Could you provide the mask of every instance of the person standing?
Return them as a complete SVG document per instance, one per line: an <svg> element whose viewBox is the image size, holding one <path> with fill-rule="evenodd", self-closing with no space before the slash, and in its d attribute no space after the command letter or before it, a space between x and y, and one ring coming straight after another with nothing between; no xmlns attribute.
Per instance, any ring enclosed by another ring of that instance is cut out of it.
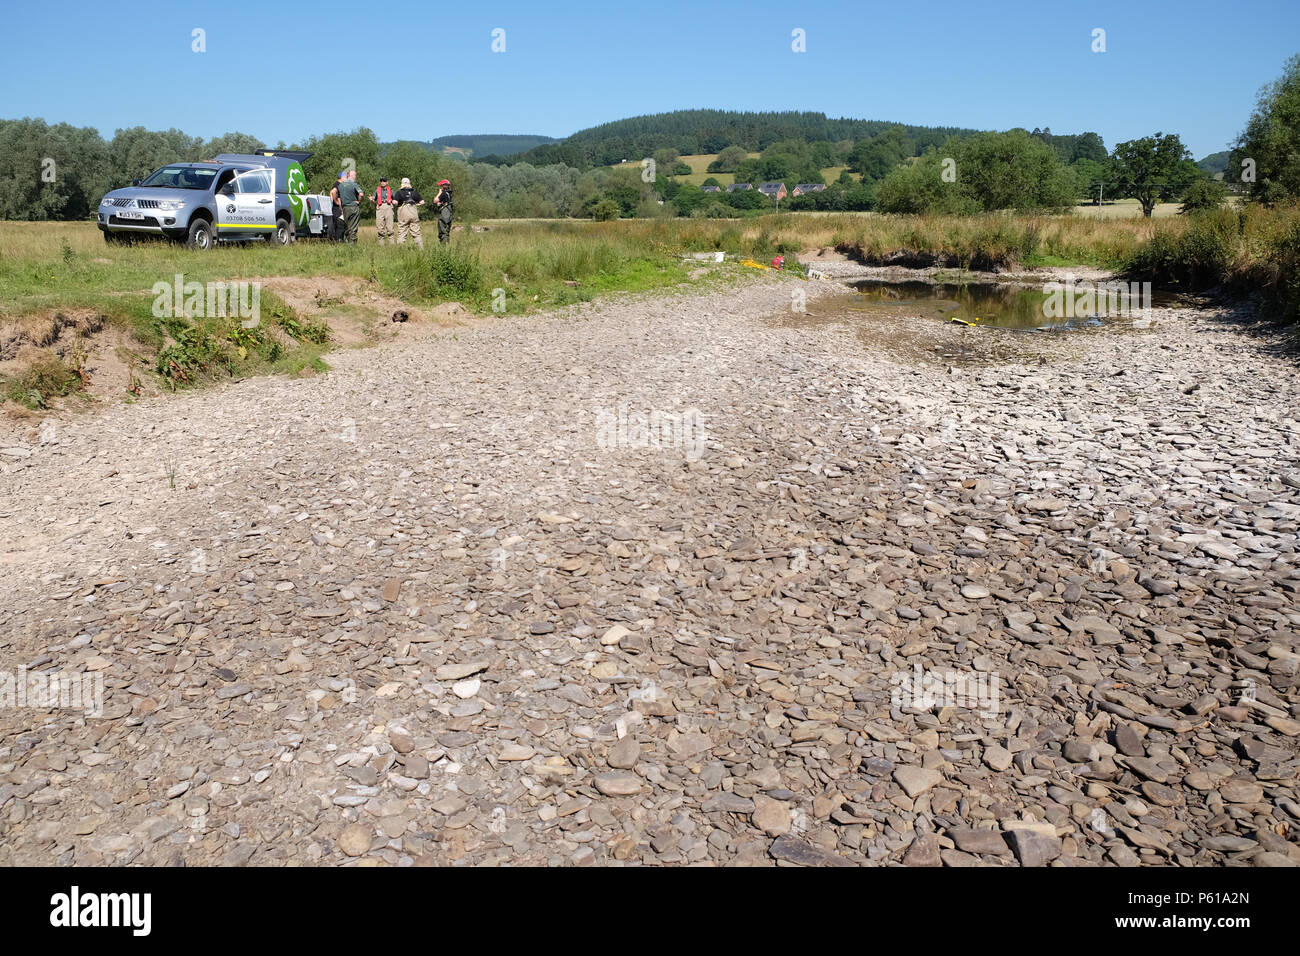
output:
<svg viewBox="0 0 1300 956"><path fill-rule="evenodd" d="M438 235L440 243L447 244L449 241L453 216L453 198L451 185L449 181L445 179L439 182L439 192L435 200L435 205L438 210Z"/></svg>
<svg viewBox="0 0 1300 956"><path fill-rule="evenodd" d="M343 218L345 226L345 238L348 243L355 244L357 240L357 233L360 221L360 202L362 194L355 178L355 170L350 170L346 178L340 181L336 187L339 202L342 208Z"/></svg>
<svg viewBox="0 0 1300 956"><path fill-rule="evenodd" d="M404 244L408 236L412 237L418 247L422 250L423 246L419 223L418 207L424 205L424 201L420 194L412 187L410 179L404 177L401 181L401 186L395 197L397 205L397 244Z"/></svg>
<svg viewBox="0 0 1300 956"><path fill-rule="evenodd" d="M379 245L384 245L386 237L391 245L394 241L394 211L396 204L396 200L386 177L382 177L374 197L376 205L376 222Z"/></svg>
<svg viewBox="0 0 1300 956"><path fill-rule="evenodd" d="M336 179L336 183L329 193L332 202L331 213L331 218L329 238L334 241L341 241L344 237L345 232L342 208L339 197L338 187L346 178L346 172L341 170Z"/></svg>

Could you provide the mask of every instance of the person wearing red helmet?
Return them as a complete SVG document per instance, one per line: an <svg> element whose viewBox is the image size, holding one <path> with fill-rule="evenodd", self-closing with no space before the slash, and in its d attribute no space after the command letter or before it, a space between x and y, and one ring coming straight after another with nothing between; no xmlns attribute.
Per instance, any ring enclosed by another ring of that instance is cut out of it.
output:
<svg viewBox="0 0 1300 956"><path fill-rule="evenodd" d="M453 216L453 198L451 185L448 180L444 179L438 183L439 191L434 201L435 207L438 211L438 235L440 243L447 244L449 242Z"/></svg>

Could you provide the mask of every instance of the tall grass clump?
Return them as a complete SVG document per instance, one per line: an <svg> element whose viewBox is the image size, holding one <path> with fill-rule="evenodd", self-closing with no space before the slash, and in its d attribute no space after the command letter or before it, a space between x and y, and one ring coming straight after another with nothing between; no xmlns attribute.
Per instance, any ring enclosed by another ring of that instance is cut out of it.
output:
<svg viewBox="0 0 1300 956"><path fill-rule="evenodd" d="M437 244L424 251L413 249L402 254L393 265L391 281L400 297L416 300L477 298L486 292L485 274L477 251L458 244Z"/></svg>
<svg viewBox="0 0 1300 956"><path fill-rule="evenodd" d="M1130 256L1127 272L1156 284L1197 291L1220 287L1232 293L1257 295L1266 315L1292 323L1300 322L1300 205L1265 207L1253 204L1238 209L1222 208L1191 213L1176 222L1164 221L1156 224L1149 241Z"/></svg>

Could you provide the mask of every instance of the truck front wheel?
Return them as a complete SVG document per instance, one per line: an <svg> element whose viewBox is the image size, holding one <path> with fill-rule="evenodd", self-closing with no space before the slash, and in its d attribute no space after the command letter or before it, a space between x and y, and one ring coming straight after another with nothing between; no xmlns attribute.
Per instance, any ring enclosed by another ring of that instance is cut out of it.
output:
<svg viewBox="0 0 1300 956"><path fill-rule="evenodd" d="M206 250L211 249L214 244L214 233L212 225L206 219L196 218L190 225L188 232L187 245L193 249Z"/></svg>

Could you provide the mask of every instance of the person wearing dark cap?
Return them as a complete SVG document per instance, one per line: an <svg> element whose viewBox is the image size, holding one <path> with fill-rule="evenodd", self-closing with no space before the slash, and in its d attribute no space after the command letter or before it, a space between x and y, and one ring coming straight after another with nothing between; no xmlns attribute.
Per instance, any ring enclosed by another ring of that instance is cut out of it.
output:
<svg viewBox="0 0 1300 956"><path fill-rule="evenodd" d="M374 197L376 205L376 221L379 245L384 245L386 237L391 245L395 241L394 232L394 212L396 204L396 200L386 177L382 177Z"/></svg>
<svg viewBox="0 0 1300 956"><path fill-rule="evenodd" d="M451 184L448 180L444 179L439 182L439 191L434 201L438 214L438 235L440 243L447 244L449 241L453 216L453 200Z"/></svg>

